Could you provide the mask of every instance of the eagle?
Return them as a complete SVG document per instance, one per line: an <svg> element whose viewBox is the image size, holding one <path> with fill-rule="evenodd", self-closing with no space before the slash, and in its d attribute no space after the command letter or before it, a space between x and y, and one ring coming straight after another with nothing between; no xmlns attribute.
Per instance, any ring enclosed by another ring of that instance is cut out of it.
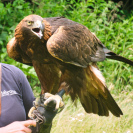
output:
<svg viewBox="0 0 133 133"><path fill-rule="evenodd" d="M97 62L105 61L105 58L108 58L124 62L133 66L133 61L130 60L116 54L105 47L95 34L90 31L87 27L83 25L68 19L64 17L57 17L43 18L38 15L33 14L27 16L16 26L15 33L14 37L8 42L7 47L7 52L10 57L17 61L28 65L33 66L41 84L41 94L48 93L54 94L49 96L50 99L53 96L57 102L56 110L59 107L62 100L54 95L55 94L63 89L65 90L66 94L69 94L73 102L74 101L79 98L80 102L87 113L92 113L97 114L100 116L109 116L110 111L114 116L119 117L123 114L120 108L115 101L111 95L105 82L105 80L100 71L97 65ZM48 99L47 99L45 104L47 103Z"/></svg>

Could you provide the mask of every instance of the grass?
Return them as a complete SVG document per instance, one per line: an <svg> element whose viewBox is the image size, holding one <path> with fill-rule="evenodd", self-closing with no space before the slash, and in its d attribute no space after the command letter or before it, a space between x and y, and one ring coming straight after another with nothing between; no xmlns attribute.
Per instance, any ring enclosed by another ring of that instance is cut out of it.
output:
<svg viewBox="0 0 133 133"><path fill-rule="evenodd" d="M115 117L111 113L109 117L101 117L97 115L91 114L87 114L82 107L79 101L78 102L77 107L74 107L74 104L71 102L69 97L67 95L65 98L66 105L63 111L60 113L54 118L52 132L50 133L133 133L133 91L129 93L124 92L120 94L118 95L120 96L113 96L122 110L124 114L124 115L119 118Z"/></svg>

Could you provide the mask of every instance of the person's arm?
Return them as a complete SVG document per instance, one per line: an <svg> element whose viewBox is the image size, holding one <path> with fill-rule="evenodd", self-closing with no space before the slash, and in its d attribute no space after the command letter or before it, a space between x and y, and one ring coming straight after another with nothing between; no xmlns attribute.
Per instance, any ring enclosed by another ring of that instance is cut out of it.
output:
<svg viewBox="0 0 133 133"><path fill-rule="evenodd" d="M21 88L22 94L23 104L25 109L26 115L26 119L28 119L28 114L30 109L33 105L33 100L34 102L35 98L30 85L26 77L22 71L19 71L20 79Z"/></svg>
<svg viewBox="0 0 133 133"><path fill-rule="evenodd" d="M33 126L35 127L36 126L36 122L33 120L27 120L25 121L17 121L10 124L4 127L0 128L0 133L30 133L33 131L28 127Z"/></svg>

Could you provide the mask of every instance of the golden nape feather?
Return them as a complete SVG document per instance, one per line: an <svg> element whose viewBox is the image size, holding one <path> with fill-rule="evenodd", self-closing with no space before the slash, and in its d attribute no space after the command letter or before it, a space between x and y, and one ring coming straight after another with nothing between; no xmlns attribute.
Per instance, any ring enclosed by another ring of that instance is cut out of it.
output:
<svg viewBox="0 0 133 133"><path fill-rule="evenodd" d="M106 85L105 80L101 73L96 66L96 62L103 61L107 58L115 59L129 64L133 66L133 61L127 59L123 57L117 55L111 51L107 49L95 35L86 27L78 23L63 17L59 17L43 18L37 15L29 15L22 20L17 26L15 30L15 36L13 40L8 43L7 48L8 55L15 60L29 65L33 65L41 84L42 93L49 92L55 94L61 89L65 89L66 93L69 93L73 101L79 97L80 100L86 112L91 113L97 114L101 116L108 116L110 110L113 115L118 117L123 114L122 112L108 90Z"/></svg>

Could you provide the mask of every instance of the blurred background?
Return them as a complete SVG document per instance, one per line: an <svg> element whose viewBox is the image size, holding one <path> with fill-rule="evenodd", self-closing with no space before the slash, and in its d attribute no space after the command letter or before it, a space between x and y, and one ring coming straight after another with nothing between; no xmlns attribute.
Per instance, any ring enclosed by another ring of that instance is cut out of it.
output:
<svg viewBox="0 0 133 133"><path fill-rule="evenodd" d="M39 15L43 17L52 17L63 16L67 18L82 24L89 28L90 31L95 33L96 35L106 47L114 52L131 60L133 60L133 0L111 0L113 1L105 0L24 0L0 0L0 62L14 65L18 67L24 72L28 79L36 97L39 96L41 90L39 81L33 68L29 66L19 63L8 57L6 50L6 46L8 42L14 35L14 31L18 23L26 16L30 14L35 14ZM90 114L86 114L81 105L79 101L77 101L76 108L68 96L64 96L64 101L66 104L65 109L59 114L55 118L53 124L52 133L111 133L133 133L133 67L126 64L108 59L103 62L99 62L98 65L104 76L106 80L108 88L122 110L124 115L119 118L117 118L111 115L108 117L100 117L96 115Z"/></svg>

